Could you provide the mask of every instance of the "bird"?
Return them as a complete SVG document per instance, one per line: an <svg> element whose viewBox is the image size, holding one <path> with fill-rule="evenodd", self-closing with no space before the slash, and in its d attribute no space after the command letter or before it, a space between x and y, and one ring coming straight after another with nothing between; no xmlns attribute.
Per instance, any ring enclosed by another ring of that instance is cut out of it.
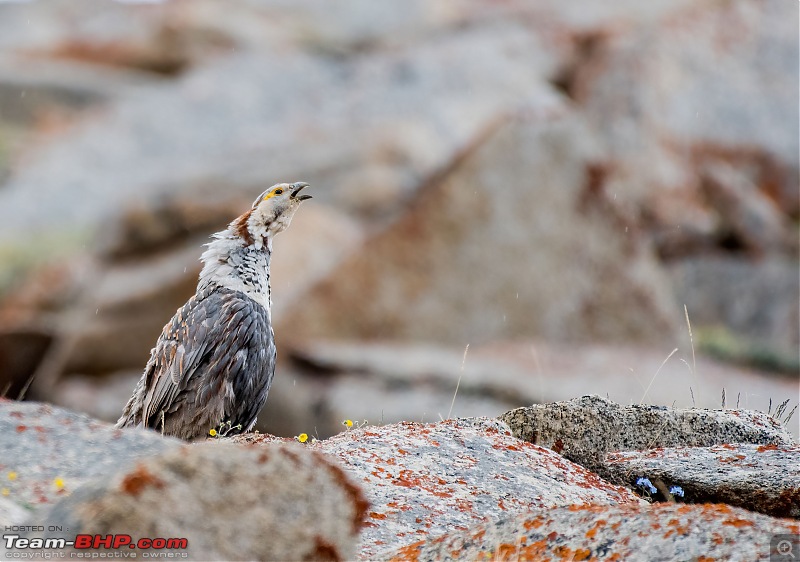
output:
<svg viewBox="0 0 800 562"><path fill-rule="evenodd" d="M258 196L250 209L232 221L225 230L213 234L200 259L203 264L195 294L175 314L162 330L143 372L117 423L116 428L146 427L189 441L221 431L225 435L250 431L267 399L274 374L277 353L271 319L270 263L273 237L288 227L302 202L313 197L302 192L309 184L302 182L275 184Z"/></svg>

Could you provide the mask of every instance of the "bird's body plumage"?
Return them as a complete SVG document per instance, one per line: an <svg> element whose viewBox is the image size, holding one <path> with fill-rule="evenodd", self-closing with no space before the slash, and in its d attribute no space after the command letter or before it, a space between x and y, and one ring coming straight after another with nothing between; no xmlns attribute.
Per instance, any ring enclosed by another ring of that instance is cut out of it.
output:
<svg viewBox="0 0 800 562"><path fill-rule="evenodd" d="M271 302L269 272L273 236L287 227L299 203L311 196L296 196L306 183L276 185L257 199L251 210L234 220L227 229L214 235L201 259L204 263L196 294L187 301L164 327L142 375L116 427L144 426L184 439L195 439L224 424L230 434L250 430L266 400L275 370L276 351L270 313ZM284 190L292 194L281 207L281 197L274 197L276 190Z"/></svg>
<svg viewBox="0 0 800 562"><path fill-rule="evenodd" d="M201 290L186 303L163 329L133 396L123 414L129 425L141 425L161 430L166 434L188 439L204 435L224 421L247 432L251 429L261 408L266 400L274 372L276 353L273 333L266 309L242 292L216 287ZM236 399L245 395L252 396L251 400L244 402Z"/></svg>

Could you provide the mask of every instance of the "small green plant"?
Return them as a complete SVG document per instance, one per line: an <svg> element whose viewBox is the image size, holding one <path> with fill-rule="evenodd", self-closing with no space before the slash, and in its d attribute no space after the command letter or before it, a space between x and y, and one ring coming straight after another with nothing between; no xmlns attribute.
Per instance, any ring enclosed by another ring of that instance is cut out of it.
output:
<svg viewBox="0 0 800 562"><path fill-rule="evenodd" d="M348 431L354 428L358 429L364 427L368 424L368 420L365 419L360 422L356 421L356 422L350 419L346 419L342 421L342 425L345 427L345 431Z"/></svg>
<svg viewBox="0 0 800 562"><path fill-rule="evenodd" d="M242 429L242 425L240 424L233 426L231 421L225 421L220 424L217 428L211 428L209 431L209 436L213 438L220 438L225 437L233 431L239 431Z"/></svg>
<svg viewBox="0 0 800 562"><path fill-rule="evenodd" d="M772 400L770 397L768 410L767 414L785 425L790 421L796 411L799 405L795 405L789 412L787 416L786 410L791 399L786 399L776 407L774 413L772 410Z"/></svg>

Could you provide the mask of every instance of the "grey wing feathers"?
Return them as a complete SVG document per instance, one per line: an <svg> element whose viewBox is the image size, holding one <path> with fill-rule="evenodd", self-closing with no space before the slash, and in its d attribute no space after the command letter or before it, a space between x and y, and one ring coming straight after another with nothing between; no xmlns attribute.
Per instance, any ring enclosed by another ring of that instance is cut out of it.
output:
<svg viewBox="0 0 800 562"><path fill-rule="evenodd" d="M241 424L243 429L250 429L266 399L274 369L275 347L267 313L262 306L238 291L217 288L198 293L182 307L165 327L151 355L142 377L117 426L142 424L186 439L203 435L223 421L231 421L233 425Z"/></svg>

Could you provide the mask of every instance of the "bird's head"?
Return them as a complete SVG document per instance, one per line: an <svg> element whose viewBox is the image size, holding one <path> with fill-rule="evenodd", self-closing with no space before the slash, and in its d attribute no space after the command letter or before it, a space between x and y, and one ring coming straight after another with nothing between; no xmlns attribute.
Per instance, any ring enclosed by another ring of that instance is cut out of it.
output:
<svg viewBox="0 0 800 562"><path fill-rule="evenodd" d="M303 181L290 184L286 183L276 184L265 191L254 201L251 209L236 219L231 225L235 232L249 245L253 244L259 248L267 244L270 238L288 227L295 213L302 202L313 197L300 192L309 185Z"/></svg>

